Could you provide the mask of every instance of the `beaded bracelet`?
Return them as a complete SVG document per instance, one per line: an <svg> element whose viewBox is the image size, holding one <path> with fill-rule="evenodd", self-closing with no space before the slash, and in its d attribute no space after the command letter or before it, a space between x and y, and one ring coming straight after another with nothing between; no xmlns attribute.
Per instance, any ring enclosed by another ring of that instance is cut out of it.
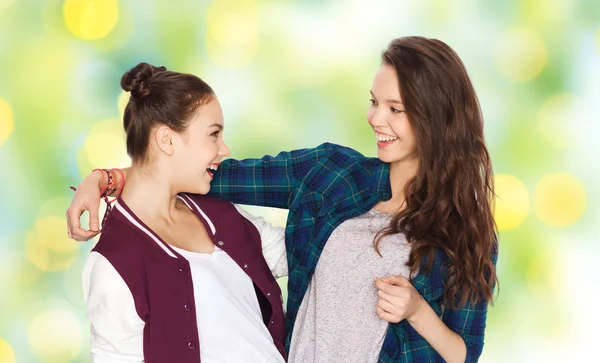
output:
<svg viewBox="0 0 600 363"><path fill-rule="evenodd" d="M121 175L121 183L119 187L119 190L116 197L117 198L120 196L123 190L125 182L125 177L123 171L120 169L116 168L114 169L110 169L116 171Z"/></svg>
<svg viewBox="0 0 600 363"><path fill-rule="evenodd" d="M103 217L101 225L101 229L103 229L107 218L110 213L112 209L112 204L118 197L122 191L124 183L124 175L120 169L110 169L113 170L118 170L123 177L123 182L120 188L119 187L119 192L116 199L110 200L107 197L114 192L114 179L110 170L106 169L95 169L91 171L100 171L106 173L108 178L108 185L101 187L100 192L100 197L104 200L107 205L107 207ZM69 186L74 191L78 190L73 186Z"/></svg>
<svg viewBox="0 0 600 363"><path fill-rule="evenodd" d="M95 169L91 172L97 171L101 171L106 173L108 180L108 182L106 186L102 192L101 188L101 198L105 198L109 195L114 191L113 184L114 186L114 179L111 172L107 169Z"/></svg>

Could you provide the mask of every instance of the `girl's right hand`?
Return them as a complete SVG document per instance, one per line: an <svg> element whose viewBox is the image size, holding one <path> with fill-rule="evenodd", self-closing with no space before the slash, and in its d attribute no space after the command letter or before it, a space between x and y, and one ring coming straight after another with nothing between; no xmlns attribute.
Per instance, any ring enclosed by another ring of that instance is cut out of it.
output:
<svg viewBox="0 0 600 363"><path fill-rule="evenodd" d="M93 238L100 233L99 224L100 190L103 176L104 177L103 173L96 172L92 172L80 183L69 207L66 213L68 232L69 238L79 241L87 241ZM80 218L84 211L89 211L89 231L81 228Z"/></svg>

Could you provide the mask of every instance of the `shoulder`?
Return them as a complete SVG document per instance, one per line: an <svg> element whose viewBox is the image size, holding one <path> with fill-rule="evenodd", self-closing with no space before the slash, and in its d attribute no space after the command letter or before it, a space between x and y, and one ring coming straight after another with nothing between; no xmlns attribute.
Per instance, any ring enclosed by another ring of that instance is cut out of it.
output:
<svg viewBox="0 0 600 363"><path fill-rule="evenodd" d="M354 158L364 158L366 157L359 152L349 147L337 144L331 143L323 143L315 148L318 152L324 155L328 156L332 156Z"/></svg>
<svg viewBox="0 0 600 363"><path fill-rule="evenodd" d="M326 166L335 171L353 170L366 172L370 174L379 172L386 168L386 164L377 158L367 157L355 149L346 146L330 143L324 143L315 148L320 156L319 164Z"/></svg>
<svg viewBox="0 0 600 363"><path fill-rule="evenodd" d="M87 259L83 278L88 280L91 286L102 286L109 287L117 281L124 281L129 291L135 292L138 296L143 296L146 277L146 270L148 254L152 253L153 248L143 232L126 220L119 218L114 215L119 212L113 210L102 231L100 238Z"/></svg>
<svg viewBox="0 0 600 363"><path fill-rule="evenodd" d="M116 267L122 264L129 264L142 259L148 244L144 234L136 227L122 216L117 210L113 210L109 216L103 228L98 241L92 251L101 255Z"/></svg>

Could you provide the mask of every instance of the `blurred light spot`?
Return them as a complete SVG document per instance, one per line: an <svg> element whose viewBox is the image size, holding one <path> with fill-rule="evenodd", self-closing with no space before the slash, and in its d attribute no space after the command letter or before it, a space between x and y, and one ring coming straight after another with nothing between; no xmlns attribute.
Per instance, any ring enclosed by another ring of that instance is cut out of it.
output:
<svg viewBox="0 0 600 363"><path fill-rule="evenodd" d="M0 147L5 142L12 133L14 129L14 124L13 113L11 108L8 102L1 98L0 99Z"/></svg>
<svg viewBox="0 0 600 363"><path fill-rule="evenodd" d="M537 77L547 64L547 51L546 46L542 38L531 30L524 28L514 28L502 33L495 45L495 55L497 67L503 76L512 81L519 82L529 81Z"/></svg>
<svg viewBox="0 0 600 363"><path fill-rule="evenodd" d="M130 97L130 93L128 92L122 91L119 96L118 99L118 106L119 116L122 118L124 114L125 109L129 101Z"/></svg>
<svg viewBox="0 0 600 363"><path fill-rule="evenodd" d="M574 95L560 95L551 98L545 102L538 113L538 128L542 136L555 147L564 148L574 146L576 142L575 129L576 122L579 118L579 110L584 108L580 101L578 101Z"/></svg>
<svg viewBox="0 0 600 363"><path fill-rule="evenodd" d="M103 117L106 115L114 115L114 104L115 88L119 86L119 80L122 72L104 59L95 59L90 61L83 61L76 65L71 71L69 77L69 96L71 97L70 104L75 108L92 117Z"/></svg>
<svg viewBox="0 0 600 363"><path fill-rule="evenodd" d="M32 287L36 284L44 272L32 265L28 260L26 253L26 232L18 231L3 235L0 239L0 286L3 291L18 291L22 292L35 291ZM0 306L6 301L15 303L21 299L28 296L25 292L17 294L0 294Z"/></svg>
<svg viewBox="0 0 600 363"><path fill-rule="evenodd" d="M1 338L0 339L0 362L5 363L16 363L16 359L14 351L10 344ZM1 2L0 4L0 9L1 7Z"/></svg>
<svg viewBox="0 0 600 363"><path fill-rule="evenodd" d="M101 39L108 35L115 26L118 19L118 5L117 0L65 0L63 12L66 24L69 30L76 36L84 40L88 40Z"/></svg>
<svg viewBox="0 0 600 363"><path fill-rule="evenodd" d="M29 232L26 236L26 244L27 256L30 262L37 268L42 271L60 271L65 269L72 265L76 258L75 253L54 253L46 248L44 245L44 241L36 232ZM66 232L66 224L65 226L65 234Z"/></svg>
<svg viewBox="0 0 600 363"><path fill-rule="evenodd" d="M78 242L75 241L68 238L66 231L67 222L64 217L52 216L40 218L35 222L35 228L39 235L40 241L48 250L62 253L66 253L79 250Z"/></svg>
<svg viewBox="0 0 600 363"><path fill-rule="evenodd" d="M561 227L569 226L575 223L582 215L586 208L586 194L585 189L581 182L571 175L563 173L556 173L544 176L535 187L534 192L534 205L535 211L539 219L550 226Z"/></svg>
<svg viewBox="0 0 600 363"><path fill-rule="evenodd" d="M520 180L513 176L504 174L495 176L495 192L497 195L495 202L494 218L500 231L515 229L523 223L529 213L530 208L529 199L529 192L526 186Z"/></svg>
<svg viewBox="0 0 600 363"><path fill-rule="evenodd" d="M64 196L52 198L48 200L38 209L37 213L37 217L56 216L60 216L64 215L70 204L72 199L72 195L70 196Z"/></svg>
<svg viewBox="0 0 600 363"><path fill-rule="evenodd" d="M542 251L534 257L526 271L526 275L528 290L535 294L539 299L553 299L557 298L561 295L562 287L561 289L560 267L556 258L547 249L546 251Z"/></svg>
<svg viewBox="0 0 600 363"><path fill-rule="evenodd" d="M94 168L105 168L122 167L130 165L130 160L127 154L126 147L126 138L123 129L121 120L117 119L112 119L96 123L89 132L80 151L78 160L80 173L82 177L87 176Z"/></svg>
<svg viewBox="0 0 600 363"><path fill-rule="evenodd" d="M34 266L28 261L25 249L25 236L23 236L11 246L21 248L16 251L3 252L0 262L0 286L7 291L21 291L21 294L6 294L0 297L0 302L4 299L11 301L17 300L27 296L24 292L35 291L35 287L44 272ZM11 242L3 238L0 243Z"/></svg>
<svg viewBox="0 0 600 363"><path fill-rule="evenodd" d="M526 0L515 3L522 8L524 23L541 27L554 27L555 30L560 26L570 26L567 22L571 22L574 16L578 16L572 13L576 5L573 1L565 0Z"/></svg>
<svg viewBox="0 0 600 363"><path fill-rule="evenodd" d="M213 1L207 11L207 22L206 49L209 56L214 62L223 67L233 69L241 68L249 64L255 57L258 52L259 46L259 41L258 34L260 21L258 7L254 0L245 0L241 1Z"/></svg>
<svg viewBox="0 0 600 363"><path fill-rule="evenodd" d="M123 138L113 134L96 134L94 135L90 135L86 140L84 146L86 154L93 166L98 167L111 165L111 161L117 159L119 155L123 155L125 149L123 146L124 141ZM109 150L114 147L118 149L119 153Z"/></svg>
<svg viewBox="0 0 600 363"><path fill-rule="evenodd" d="M70 312L63 310L48 310L35 317L29 328L28 333L29 342L38 358L43 362L69 362L79 354L82 342L81 335L81 328L75 316Z"/></svg>
<svg viewBox="0 0 600 363"><path fill-rule="evenodd" d="M15 1L16 0L0 0L0 10L10 8L8 7L12 6ZM2 361L0 360L0 362L4 362Z"/></svg>
<svg viewBox="0 0 600 363"><path fill-rule="evenodd" d="M25 239L26 252L29 260L34 266L43 271L59 271L68 268L75 261L79 248L76 242L68 238L66 218L57 216L46 216L38 219L35 223L34 229L27 233Z"/></svg>

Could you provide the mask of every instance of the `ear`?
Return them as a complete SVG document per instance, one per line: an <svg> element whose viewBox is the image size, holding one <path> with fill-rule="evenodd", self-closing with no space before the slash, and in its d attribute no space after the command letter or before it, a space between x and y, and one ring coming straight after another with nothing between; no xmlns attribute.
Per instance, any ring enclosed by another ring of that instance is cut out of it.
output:
<svg viewBox="0 0 600 363"><path fill-rule="evenodd" d="M160 150L164 153L168 155L173 155L175 147L174 146L174 139L176 135L173 130L168 127L163 125L158 127L155 133L154 138L157 145Z"/></svg>

